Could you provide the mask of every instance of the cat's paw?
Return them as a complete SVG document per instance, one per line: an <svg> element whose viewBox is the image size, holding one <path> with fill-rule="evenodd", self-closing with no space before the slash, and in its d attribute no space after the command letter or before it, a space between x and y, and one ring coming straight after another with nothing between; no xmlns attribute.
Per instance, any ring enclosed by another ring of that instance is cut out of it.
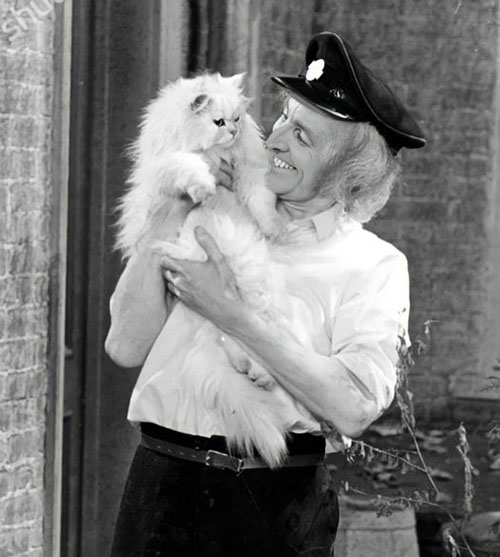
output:
<svg viewBox="0 0 500 557"><path fill-rule="evenodd" d="M253 365L244 351L231 339L222 335L218 338L218 343L223 346L230 363L237 372L247 375Z"/></svg>
<svg viewBox="0 0 500 557"><path fill-rule="evenodd" d="M288 232L286 224L284 220L278 215L271 218L263 219L259 220L259 226L261 230L265 237L273 243L285 243L288 238Z"/></svg>
<svg viewBox="0 0 500 557"><path fill-rule="evenodd" d="M187 186L186 191L187 195L191 198L193 202L197 204L202 203L212 196L216 194L216 185L215 178L211 175L201 182L201 180Z"/></svg>
<svg viewBox="0 0 500 557"><path fill-rule="evenodd" d="M252 364L249 358L244 354L242 353L237 356L233 354L231 358L231 363L235 370L240 373L245 374L249 374Z"/></svg>
<svg viewBox="0 0 500 557"><path fill-rule="evenodd" d="M269 391L273 390L276 384L276 381L269 375L263 375L253 382L258 387L263 389Z"/></svg>
<svg viewBox="0 0 500 557"><path fill-rule="evenodd" d="M265 370L260 366L252 366L247 375L250 380L254 383L254 385L264 390L272 390L276 384L274 378Z"/></svg>
<svg viewBox="0 0 500 557"><path fill-rule="evenodd" d="M157 240L151 243L151 250L161 256L165 256L176 259L184 259L186 254L184 249L180 246L172 242L166 241Z"/></svg>

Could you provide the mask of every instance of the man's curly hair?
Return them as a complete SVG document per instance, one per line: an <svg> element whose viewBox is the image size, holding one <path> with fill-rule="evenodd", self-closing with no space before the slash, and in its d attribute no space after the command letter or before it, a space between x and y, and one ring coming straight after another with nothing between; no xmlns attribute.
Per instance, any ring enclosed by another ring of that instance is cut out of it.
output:
<svg viewBox="0 0 500 557"><path fill-rule="evenodd" d="M379 211L384 207L388 200L394 183L400 172L400 162L392 153L386 142L373 125L361 122L343 122L339 125L349 126L346 140L340 145L333 143L327 147L327 155L329 159L320 177L321 187L318 195L331 196L333 190L337 200L343 203L347 214L355 220L361 223L367 222Z"/></svg>

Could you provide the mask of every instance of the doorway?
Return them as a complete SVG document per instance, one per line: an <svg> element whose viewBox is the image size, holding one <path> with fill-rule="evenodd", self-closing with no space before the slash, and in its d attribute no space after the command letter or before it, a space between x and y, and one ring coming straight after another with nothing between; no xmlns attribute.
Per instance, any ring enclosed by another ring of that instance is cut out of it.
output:
<svg viewBox="0 0 500 557"><path fill-rule="evenodd" d="M235 50L222 48L239 29L253 29L253 40L258 41L258 26L246 0L178 0L139 2L124 0L78 0L73 10L70 145L70 162L68 220L65 397L63 440L63 490L61 535L62 555L66 557L82 557L108 554L116 515L129 464L138 441L137 433L126 421L128 401L139 370L120 369L106 356L103 345L109 325L108 302L123 267L119 256L113 249L115 216L114 209L123 190L129 168L126 149L137 135L142 109L155 94L159 86L182 75L210 67L228 73L251 69L250 92L255 93L258 69L254 62L249 69L250 50L256 52L256 44L248 39Z"/></svg>

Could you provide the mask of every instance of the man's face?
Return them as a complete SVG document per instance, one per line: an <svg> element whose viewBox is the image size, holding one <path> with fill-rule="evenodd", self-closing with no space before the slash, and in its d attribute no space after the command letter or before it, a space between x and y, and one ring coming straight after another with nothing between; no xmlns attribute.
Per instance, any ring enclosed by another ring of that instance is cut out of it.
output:
<svg viewBox="0 0 500 557"><path fill-rule="evenodd" d="M275 122L272 132L266 142L269 150L270 167L266 175L266 184L269 189L283 200L304 202L314 198L322 186L320 178L329 159L336 144L346 139L346 131L345 124L315 111L290 98L285 105L282 116Z"/></svg>

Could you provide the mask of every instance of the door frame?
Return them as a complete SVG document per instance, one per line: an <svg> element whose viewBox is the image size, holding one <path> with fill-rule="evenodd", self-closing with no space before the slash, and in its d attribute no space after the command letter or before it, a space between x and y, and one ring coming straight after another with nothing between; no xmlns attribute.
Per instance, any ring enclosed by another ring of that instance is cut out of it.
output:
<svg viewBox="0 0 500 557"><path fill-rule="evenodd" d="M52 107L52 146L51 150L52 170L52 197L50 227L50 247L51 251L49 275L49 329L47 353L47 367L48 375L46 421L44 487L44 554L49 555L60 555L61 496L62 486L62 438L64 387L65 345L66 268L67 221L69 161L70 109L71 79L72 25L73 0L65 0L65 3L54 3L53 72L54 77Z"/></svg>

